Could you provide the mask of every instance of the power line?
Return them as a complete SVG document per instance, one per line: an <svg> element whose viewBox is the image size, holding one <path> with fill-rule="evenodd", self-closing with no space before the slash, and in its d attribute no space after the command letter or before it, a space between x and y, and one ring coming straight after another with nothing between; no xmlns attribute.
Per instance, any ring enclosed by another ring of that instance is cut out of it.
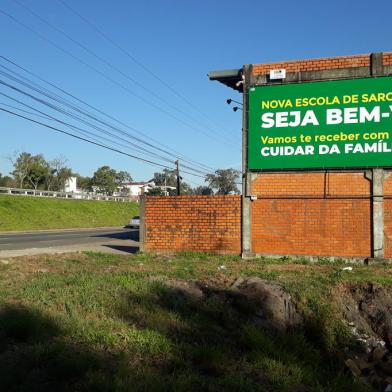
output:
<svg viewBox="0 0 392 392"><path fill-rule="evenodd" d="M132 145L144 151L148 151L146 149L115 135L96 126L82 119L78 116L72 115L69 111L65 111L57 106L49 103L48 102L21 91L22 90L15 90L22 93L39 102L48 106L53 109L58 111L82 122L86 125L87 124L94 127L97 130L111 136L116 137L127 143ZM20 84L33 90L61 104L62 103L66 102L66 106L80 113L86 115L82 111L69 104L65 100L57 99L58 95L52 96L49 92L49 94L42 90L40 86L37 88L14 77L4 72L0 71L0 73L10 79L15 81ZM97 121L97 118L91 116L87 116L96 121ZM136 140L143 142L143 140L136 138ZM148 146L155 147L149 143L148 143ZM1 65L0 66L7 69L8 68ZM7 85L9 88L14 88L8 85ZM150 153L158 156L156 153ZM159 156L163 159L167 159L163 157ZM25 80L27 78L22 78Z"/></svg>
<svg viewBox="0 0 392 392"><path fill-rule="evenodd" d="M76 135L71 133L49 125L36 120L32 119L28 117L0 107L0 110L7 113L24 119L31 122L45 127L52 130L69 136L83 141L121 154L132 158L138 160L142 161L149 164L169 169L173 169L171 167L154 162L122 151L93 141Z"/></svg>
<svg viewBox="0 0 392 392"><path fill-rule="evenodd" d="M37 97L20 89L1 80L0 79L0 84L7 87L28 97L38 102L73 119L81 122L85 125L90 126L99 132L103 133L107 135L118 139L132 146L149 154L169 162L174 162L167 158L152 152L143 147L137 145L127 140L117 136L112 133L94 125L67 111L59 107ZM24 104L24 103L9 96L0 92L0 94L27 107L56 120L55 118L44 113L34 108L29 105ZM68 122L66 125L71 126ZM0 74L2 74L1 70Z"/></svg>
<svg viewBox="0 0 392 392"><path fill-rule="evenodd" d="M183 160L206 169L214 171L214 169L204 164L185 157L184 155L156 141L141 131L128 125L114 117L91 105L72 94L32 72L5 57L0 55L0 58L16 67L26 73L34 77L78 102L79 102L130 130L139 134L164 148L161 148L151 144L138 137L132 135L128 132L124 131L119 128L108 123L104 120L100 119L94 115L80 108L80 107L61 97L57 94L50 91L22 76L16 72L5 66L0 64L0 66L23 80L27 81L38 88L41 93L50 98L65 105L106 126L108 126L112 129L126 136L136 140L159 151L176 158L179 157ZM172 153L168 152L167 150L174 152Z"/></svg>
<svg viewBox="0 0 392 392"><path fill-rule="evenodd" d="M195 110L208 120L214 122L215 124L217 123L204 113L195 105L184 96L175 89L168 83L166 82L149 68L128 51L121 46L117 43L94 24L89 20L78 12L63 0L57 0L61 3L71 12L74 14L87 24L92 29L131 60L146 72L158 81L175 95L187 104L187 105Z"/></svg>
<svg viewBox="0 0 392 392"><path fill-rule="evenodd" d="M173 105L164 98L160 96L156 93L134 78L130 76L124 72L112 63L104 58L93 51L88 47L79 41L75 39L66 32L53 24L35 12L19 0L13 0L25 9L36 18L67 38L69 40L97 59L102 62L110 68L114 70L127 79L154 97L163 102L172 109L176 111L189 118L200 126L205 127L205 125L201 123L194 117L180 109L177 106ZM212 129L207 127L219 137L223 137L219 133Z"/></svg>
<svg viewBox="0 0 392 392"><path fill-rule="evenodd" d="M4 106L8 106L20 111L43 118L51 120L67 126L73 128L77 132L85 136L87 135L91 138L97 142L101 142L103 140L131 150L136 151L144 155L152 156L156 158L162 159L170 163L174 162L170 160L153 153L140 151L136 148L129 147L122 144L118 142L96 134L92 132L73 125L58 119L41 111L14 98L6 94L0 92L0 96L1 95L13 101L31 109L41 114L40 115L9 105L3 104Z"/></svg>
<svg viewBox="0 0 392 392"><path fill-rule="evenodd" d="M85 121L58 107L50 103L20 89L1 80L0 79L0 84L1 84L7 87L47 106L54 110L58 111L63 114L70 116L72 118L80 121L86 125L91 126L98 131L106 134L112 137L117 137L109 132L97 127L90 123ZM58 119L10 96L6 94L0 92L0 96L1 95L11 100L31 109L48 118L67 126L72 128L80 132L102 138L107 141L111 142L124 147L124 145L117 142L95 134ZM146 149L136 145L122 138L119 139L126 142L137 148L142 150L142 154L152 155L156 158L164 160L171 163L174 162L158 154L153 153ZM204 175L208 173L197 169L191 167L185 164L184 167L196 173L199 173ZM129 146L125 146L125 148L129 148Z"/></svg>
<svg viewBox="0 0 392 392"><path fill-rule="evenodd" d="M139 149L162 159L166 160L168 159L156 153L151 152L147 149L114 134L83 119L79 115L75 115L64 109L56 105L54 105L31 94L21 90L14 86L8 84L3 81L2 84L40 103L50 107L50 108L79 121L86 125L93 127L94 129L121 140ZM64 104L62 100L52 96L39 88L38 89L31 85L0 70L0 74L1 74L14 81L39 93L44 95L57 102ZM78 112L85 115L87 114L71 105L66 102L65 105ZM203 173L201 170L185 165L187 167L200 173L206 174L209 170L206 172L202 167ZM156 148L155 146L149 143L145 143L141 138L137 138L135 139L151 147ZM102 122L88 114L86 115L96 121ZM118 131L118 128L113 128L110 124L102 123L114 129ZM125 136L130 137L129 133L122 132ZM177 159L177 157L165 151L165 154L169 154ZM0 67L4 67L1 64Z"/></svg>
<svg viewBox="0 0 392 392"><path fill-rule="evenodd" d="M174 162L158 154L153 153L145 149L140 151L136 148L129 147L122 144L118 142L96 134L90 131L85 130L63 121L59 119L41 111L4 93L0 92L0 96L1 95L32 110L36 111L39 115L10 105L4 104L4 106L8 106L17 110L33 115L43 118L52 120L57 122L61 124L72 128L78 132L84 135L89 135L89 137L93 137L95 141L99 141L97 138L104 140L110 143L113 143L121 147L130 149L136 151L145 155L152 156L170 163ZM196 173L204 175L208 174L208 172L204 172L184 164L182 166ZM0 79L0 84L4 84L3 83Z"/></svg>
<svg viewBox="0 0 392 392"><path fill-rule="evenodd" d="M3 102L0 102L0 106L1 105L17 110L27 114L33 115L37 117L42 118L47 120L48 118L47 116L36 114L36 113L21 109L15 106L7 104ZM2 96L3 94L0 93Z"/></svg>
<svg viewBox="0 0 392 392"><path fill-rule="evenodd" d="M0 12L15 22L32 32L40 38L77 61L81 63L122 89L146 104L163 113L174 119L189 128L202 133L206 136L220 142L216 135L212 135L207 132L192 125L147 99L111 77L85 61L74 55L69 51L63 48L41 34L5 11L0 9ZM102 61L107 65L121 73L118 69L83 45L58 28L54 26L41 17L37 15L26 6L22 5L18 2L21 6L25 8L36 17L57 31L64 35L73 42L95 57ZM228 145L232 145L223 138L223 142ZM126 76L129 79L140 85L140 83L134 81L134 79Z"/></svg>
<svg viewBox="0 0 392 392"><path fill-rule="evenodd" d="M172 171L173 169L168 166L130 154L123 151L91 140L71 133L49 125L20 114L14 112L0 107L0 111L2 111L17 117L22 118L33 123L43 126L56 132L58 132L74 138L83 141L103 148L117 153L121 154L146 163L168 169ZM183 171L183 172L196 177L204 178L204 177L196 174Z"/></svg>

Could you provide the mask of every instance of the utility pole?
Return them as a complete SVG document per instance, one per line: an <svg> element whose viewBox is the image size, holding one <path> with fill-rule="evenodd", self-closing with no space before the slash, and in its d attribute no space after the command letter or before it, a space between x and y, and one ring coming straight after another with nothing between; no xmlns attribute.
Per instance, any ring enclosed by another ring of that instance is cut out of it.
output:
<svg viewBox="0 0 392 392"><path fill-rule="evenodd" d="M180 177L179 164L179 160L177 160L175 161L176 167L177 185L177 196L180 196L181 193L180 188Z"/></svg>

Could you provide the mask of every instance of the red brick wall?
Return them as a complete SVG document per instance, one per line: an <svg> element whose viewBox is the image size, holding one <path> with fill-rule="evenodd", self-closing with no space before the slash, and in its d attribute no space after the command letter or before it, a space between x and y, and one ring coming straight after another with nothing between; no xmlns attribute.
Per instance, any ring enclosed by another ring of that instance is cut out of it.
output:
<svg viewBox="0 0 392 392"><path fill-rule="evenodd" d="M252 252L262 254L371 257L372 206L371 201L371 182L364 177L364 172L342 172L329 173L317 172L285 173L259 173L251 186L250 194L258 197L251 205L252 217ZM239 196L184 196L182 197L147 197L145 202L146 210L145 220L146 225L145 250L156 251L200 251L226 253L241 253L241 202ZM258 64L252 66L253 75L267 75L271 69L284 68L289 72L311 71L372 66L370 54ZM385 183L384 190L386 195L384 209L385 257L392 257L392 175ZM392 52L384 52L383 57L383 65L392 65Z"/></svg>
<svg viewBox="0 0 392 392"><path fill-rule="evenodd" d="M356 67L370 66L370 54L362 54L364 55L346 56L327 58L311 59L295 61L291 61L277 62L265 64L253 64L253 75L263 75L268 74L271 69L277 69L284 68L288 72L312 71Z"/></svg>
<svg viewBox="0 0 392 392"><path fill-rule="evenodd" d="M261 254L357 257L371 257L371 182L366 179L363 172L301 173L260 173L252 183L251 193L259 198L251 203L252 217L252 252ZM240 254L241 250L241 196L183 196L179 197L145 197L145 251L197 251ZM392 175L385 182L384 189L385 257L392 257Z"/></svg>
<svg viewBox="0 0 392 392"><path fill-rule="evenodd" d="M258 200L252 202L252 252L278 254L304 254L324 256L371 256L371 232L372 228L371 211L371 182L365 179L363 172L353 173L344 172L324 174L326 173L305 172L301 173L260 173L252 184L251 194L257 196ZM371 54L361 55L279 62L264 64L254 64L252 68L253 75L266 75L272 69L284 68L289 72L313 71L344 68L371 67ZM385 183L385 193L391 195L385 199L385 256L392 256L392 179ZM392 65L392 52L383 52L383 65Z"/></svg>
<svg viewBox="0 0 392 392"><path fill-rule="evenodd" d="M190 196L168 197L145 197L145 240L144 247L145 251L194 251L220 253L241 253L241 196L228 195L230 196Z"/></svg>
<svg viewBox="0 0 392 392"><path fill-rule="evenodd" d="M383 57L383 64L386 65L392 65L392 52L384 52Z"/></svg>
<svg viewBox="0 0 392 392"><path fill-rule="evenodd" d="M350 172L308 172L296 173L267 173L258 175L256 180L252 181L252 188L251 193L260 197L293 196L320 197L335 196L363 196L368 197L370 194L370 182L365 179L363 172L354 173Z"/></svg>
<svg viewBox="0 0 392 392"><path fill-rule="evenodd" d="M385 257L392 258L392 175L390 174L388 178L385 179L384 184L384 232L384 252Z"/></svg>
<svg viewBox="0 0 392 392"><path fill-rule="evenodd" d="M348 256L367 257L371 256L371 219L370 182L366 180L363 173L307 173L287 173L259 174L252 184L252 194L258 196L258 200L252 202L252 238L253 252L262 254L334 256Z"/></svg>

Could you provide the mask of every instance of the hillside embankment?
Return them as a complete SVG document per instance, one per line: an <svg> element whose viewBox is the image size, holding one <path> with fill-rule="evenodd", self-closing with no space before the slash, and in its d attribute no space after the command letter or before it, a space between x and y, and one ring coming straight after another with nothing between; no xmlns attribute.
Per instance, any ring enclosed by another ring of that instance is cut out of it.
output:
<svg viewBox="0 0 392 392"><path fill-rule="evenodd" d="M124 226L132 216L137 215L139 210L138 204L133 202L126 202L79 200L52 199L35 197L21 196L0 195L0 231L22 231L56 229L81 228L108 227L113 226Z"/></svg>

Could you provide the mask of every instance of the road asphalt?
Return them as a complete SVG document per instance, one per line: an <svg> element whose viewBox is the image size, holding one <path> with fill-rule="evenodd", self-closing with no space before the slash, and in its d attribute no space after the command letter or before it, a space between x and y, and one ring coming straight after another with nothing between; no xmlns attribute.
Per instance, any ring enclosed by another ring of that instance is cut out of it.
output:
<svg viewBox="0 0 392 392"><path fill-rule="evenodd" d="M104 228L65 230L58 230L16 233L4 233L0 234L0 258L49 253L61 253L87 250L126 254L133 253L138 250L138 230L119 227L117 228Z"/></svg>

